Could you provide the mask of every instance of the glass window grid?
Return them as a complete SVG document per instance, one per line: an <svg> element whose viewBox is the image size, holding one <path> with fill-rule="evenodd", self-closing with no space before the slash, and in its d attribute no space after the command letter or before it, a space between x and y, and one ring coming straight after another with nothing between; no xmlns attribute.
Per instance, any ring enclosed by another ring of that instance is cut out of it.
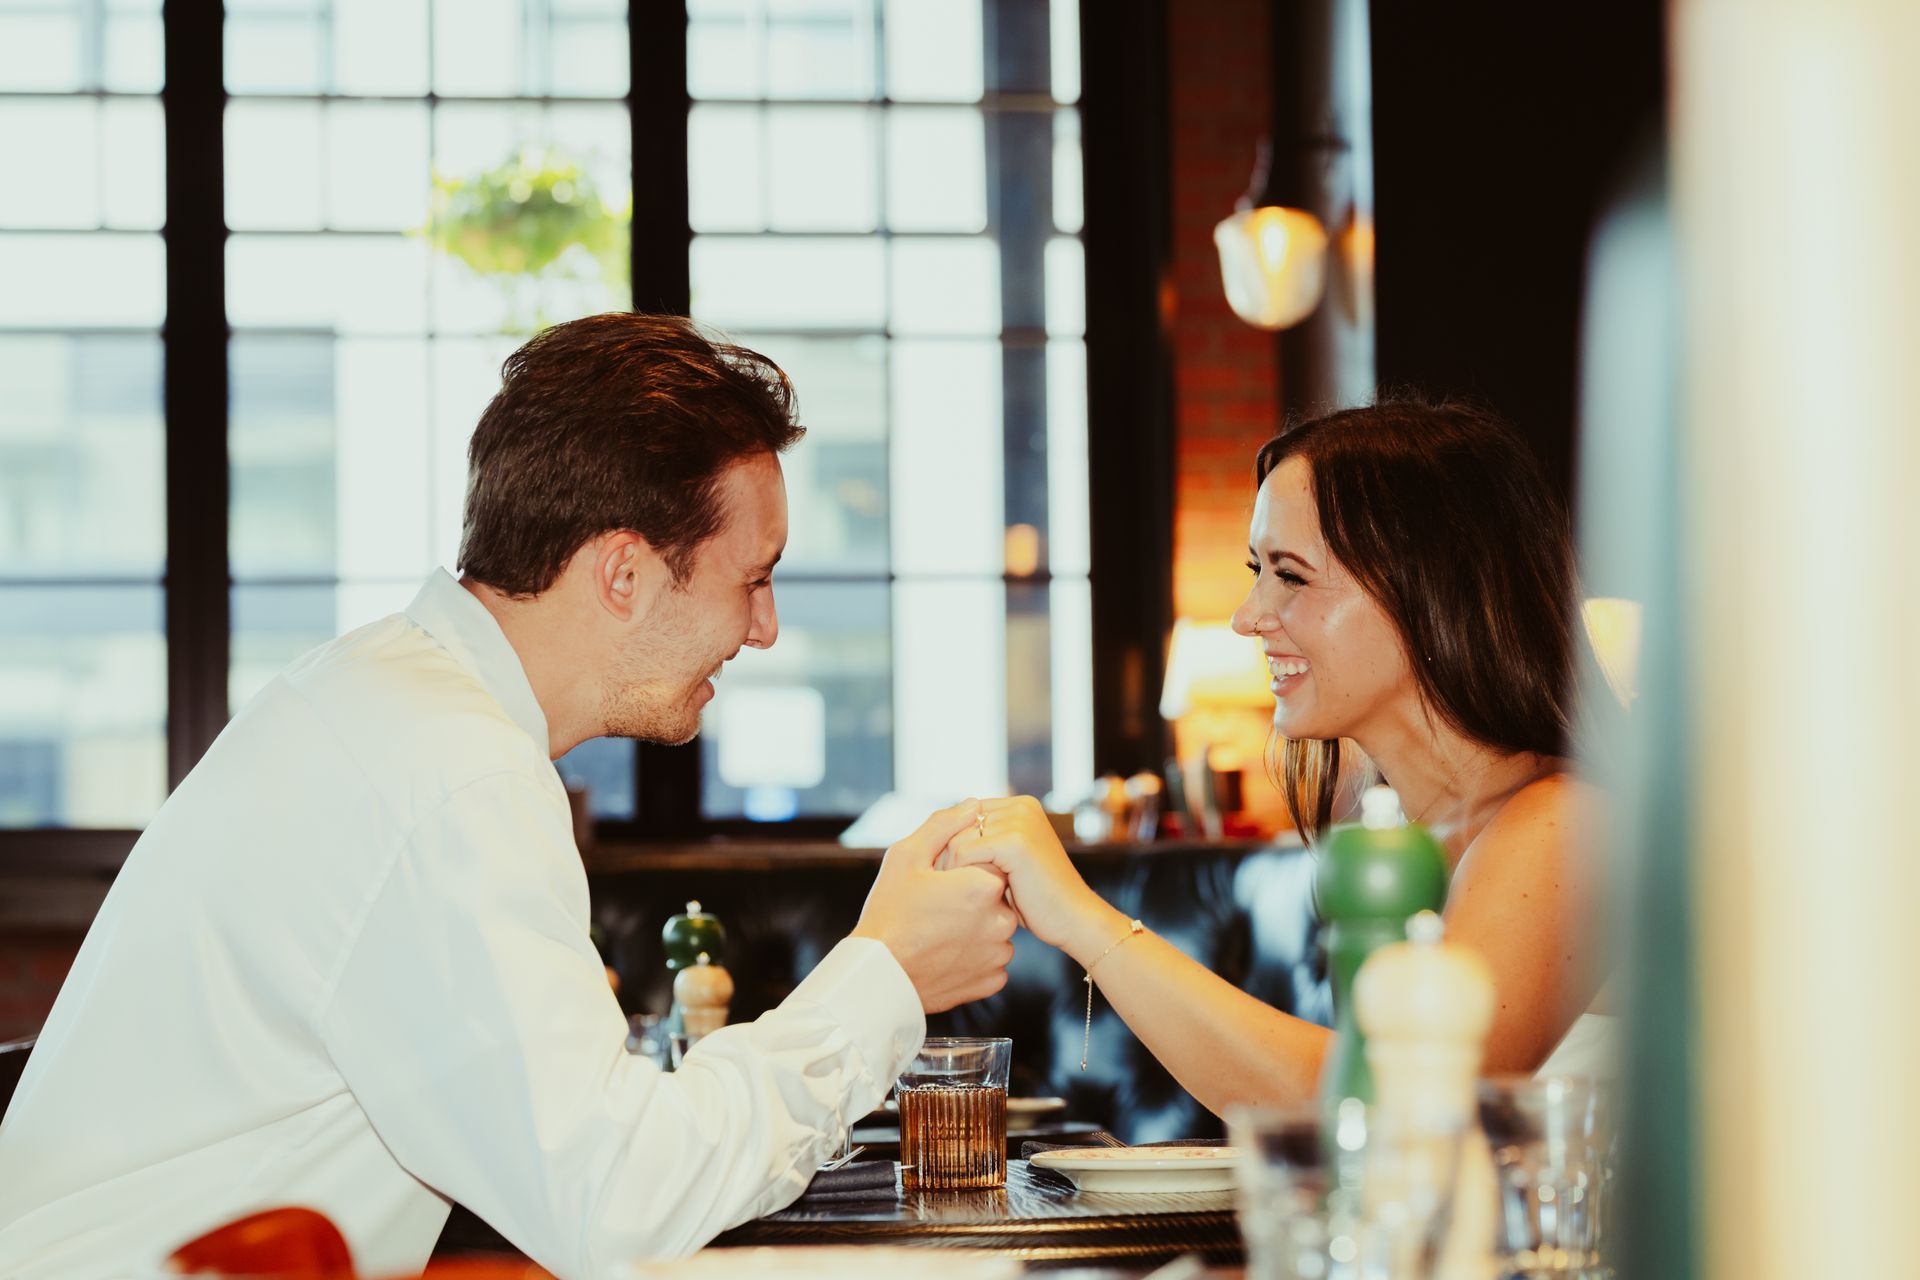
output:
<svg viewBox="0 0 1920 1280"><path fill-rule="evenodd" d="M1039 378L1053 400L1063 371L1048 357L1055 348L1080 345L1084 328L1084 288L1066 309L1056 308L1053 288L1042 286L1045 303L1032 323L1008 323L1004 314L992 334L947 334L900 330L896 326L892 244L897 240L1000 245L1003 226L992 195L993 174L985 175L989 188L984 224L976 230L896 229L889 224L888 114L896 109L981 113L989 167L993 163L994 116L1042 116L1055 144L1048 182L1047 276L1052 276L1058 245L1079 246L1080 218L1076 107L1047 93L999 92L982 86L972 97L894 95L888 91L883 31L874 38L874 90L866 96L755 95L742 93L703 97L693 89L693 111L714 107L760 115L761 152L757 159L764 169L769 148L767 123L777 111L865 109L873 114L874 225L845 228L776 228L764 173L756 227L694 228L694 242L766 244L799 239L881 244L883 316L879 324L795 327L739 322L730 326L746 340L828 338L881 340L891 350L896 341L924 343L993 341L1004 353L1029 350L1044 362ZM976 789L985 792L1007 787L1044 791L1053 779L1068 786L1092 775L1091 691L1067 690L1047 704L1042 681L1040 705L1055 713L1035 718L1031 681L1022 681L1023 671L1061 669L1061 641L1087 635L1090 624L1077 615L1086 611L1087 566L1077 547L1085 541L1083 532L1069 537L1066 556L1055 566L1045 550L1032 570L1022 573L1002 560L998 573L901 571L894 561L890 535L885 566L783 565L778 582L786 590L813 584L865 583L889 590L939 584L997 584L1003 587L1005 613L1000 646L1006 660L993 681L1005 690L1005 776L980 779ZM703 761L702 816L725 821L742 816L732 805L742 804L751 818L755 798L717 784L713 775L715 752L710 742ZM1039 507L1069 520L1085 518L1085 499L1060 503L1060 477L1041 458ZM894 680L892 725L945 710L940 699L912 695L906 708L899 705L900 680ZM901 779L896 758L895 788L963 786L935 769L920 768ZM1064 80L1073 98L1078 96L1077 58L1053 57L1051 71L1056 86ZM887 450L892 453L894 360L882 364L888 415ZM884 28L885 0L854 0L854 5L868 8L876 28ZM1075 23L1062 24L1058 14L1075 6L1056 1L1052 7L1053 34L1078 32ZM1087 720L1084 734L1061 733L1054 716ZM695 2L690 46L697 42L701 9L723 7ZM1050 445L1054 443L1056 410L1051 404L1043 410ZM747 0L732 7L765 15L773 5ZM1015 490L1014 459L1003 461L1003 486ZM1055 179L1070 167L1074 181L1066 191L1055 191ZM758 25L763 66L771 23ZM1072 166L1061 164L1062 140L1071 141ZM1084 425L1064 442L1084 445ZM1058 629L1048 625L1059 609L1068 615ZM1084 359L1066 364L1084 379ZM692 314L703 319L697 285ZM1035 633L1030 624L1037 619L1044 627ZM902 619L894 614L895 639ZM716 801L731 811L715 813ZM1003 385L1003 400L1015 393ZM803 417L807 398L800 387ZM1001 523L1017 523L1009 513ZM1078 403L1084 416L1084 390Z"/></svg>
<svg viewBox="0 0 1920 1280"><path fill-rule="evenodd" d="M419 93L341 91L333 34L344 7L338 0L275 0L271 6L255 2L228 5L228 173L235 173L234 121L263 111L311 112L314 216L280 220L229 216L228 273L232 399L229 445L232 470L230 710L237 711L286 661L316 643L405 606L430 565L454 565L464 484L465 441L484 398L455 412L448 403L461 366L484 366L490 375L526 334L501 332L501 324L458 322L474 314L516 325L513 303L490 299L488 287L417 237L422 224L367 225L338 219L335 186L327 181L331 133L355 108L416 108L425 115L427 166L419 172L422 214L428 213L430 179L442 162L451 117L508 115L511 130L487 163L500 164L516 146L561 146L566 119L618 112L620 147L631 137L624 83L617 92L445 93L432 89L445 78L435 28L449 0L415 5L425 27ZM338 398L342 363L354 353L412 362L420 431L394 461L426 508L413 524L415 566L400 565L408 553L383 549L356 570L353 531L317 512L303 539L275 546L269 537L287 501L335 502L347 414ZM343 242L388 245L419 268L419 314L336 317L333 325L287 322L235 297L251 257L297 246L320 251ZM247 21L305 26L320 36L312 87L248 88L265 77L234 77L232 27L236 14ZM634 817L634 744L596 739L559 763L568 780L586 784L595 815L622 820ZM314 400L248 394L251 383L306 344L324 348L324 365L306 370L337 382ZM307 458L325 470L325 483L315 486L291 474L279 479L251 453L301 427L286 414L305 420L305 431L330 434L330 447ZM527 0L523 23L534 35L617 21L624 39L627 7ZM593 156L605 199L619 206L630 197L630 161L620 156ZM619 295L586 308L628 305Z"/></svg>
<svg viewBox="0 0 1920 1280"><path fill-rule="evenodd" d="M951 99L877 95L866 101L876 108L922 105L946 107L964 105L985 111L1048 111L1057 124L1074 116L1072 108L1045 95L994 94L988 91L972 102L958 103ZM507 98L442 95L429 92L421 95L315 93L311 94L234 94L236 101L243 96L250 101L290 100L323 102L426 102L432 105L463 102L497 104L504 101L543 104L577 101L581 99L555 96ZM1047 351L1046 328L1041 326L1006 326L997 337L1005 348L1029 346ZM36 96L88 96L100 99L130 98L141 99L148 95L95 88L78 90L77 94L40 94ZM142 0L89 0L93 9L142 10ZM1046 587L1050 575L1044 570L1017 580L1008 574L1008 587ZM1078 232L1077 190L1073 194L1076 217L1057 219L1057 233L1072 237ZM897 336L885 324L877 330L866 328L842 331L845 335L876 336L888 342ZM946 236L965 238L975 233L929 229L912 231L913 236L937 239ZM1054 33L1056 41L1063 30L1060 15L1073 7L1070 3L1063 5L1056 0L1054 7ZM762 105L805 105L806 99L764 99ZM1085 590L1086 580L1082 575L1061 583L1070 590ZM882 214L883 225L866 234L890 240L895 233L885 225ZM802 330L798 334L812 338L831 336L834 331ZM819 99L820 104L847 105L844 99ZM64 8L55 2L39 7L56 13ZM150 335L151 329L136 327L123 331ZM277 585L274 579L261 579L254 585L269 586ZM330 4L314 4L312 11L330 10ZM1077 65L1073 69L1073 93L1077 95ZM799 575L783 575L789 582L805 581ZM1085 574L1084 564L1072 566L1074 574ZM1056 628L1054 642L1057 650L1063 636ZM1056 342L1048 353L1050 358L1063 345ZM1056 84L1060 82L1060 69L1055 65ZM822 575L822 581L833 581L832 575ZM340 230L338 234L355 234L354 230ZM989 226L984 233L991 236L994 230ZM1061 172L1056 156L1056 177ZM1059 762L1056 758L1055 771L1059 773ZM1084 355L1078 357L1083 368Z"/></svg>
<svg viewBox="0 0 1920 1280"><path fill-rule="evenodd" d="M159 146L159 76L154 59L116 60L116 38L132 23L158 24L158 0L19 0L0 9L0 41L18 35L20 22L70 34L79 56L70 76L42 66L26 79L0 55L0 133L16 142L8 181L54 180L52 171L34 175L20 149L39 140L25 117L38 110L88 135L92 216L55 216L0 195L0 259L20 256L3 272L11 296L0 297L0 339L45 376L44 390L66 389L60 404L33 404L31 389L12 376L0 420L0 630L0 829L48 825L108 828L143 823L166 793L165 715L167 647L162 624L163 500L158 478L163 440L159 354L164 282L159 241L164 190L157 159L150 173L125 174L113 152ZM21 268L69 251L101 277L122 268L137 274L100 281L126 295L88 307L85 289L54 294L23 285ZM78 472L86 477L81 493L60 487Z"/></svg>

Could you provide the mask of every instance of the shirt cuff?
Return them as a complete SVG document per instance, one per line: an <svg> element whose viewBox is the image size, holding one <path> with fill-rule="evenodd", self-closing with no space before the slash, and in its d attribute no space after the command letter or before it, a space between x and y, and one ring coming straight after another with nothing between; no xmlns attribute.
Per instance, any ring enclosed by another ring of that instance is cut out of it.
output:
<svg viewBox="0 0 1920 1280"><path fill-rule="evenodd" d="M920 1048L925 1036L925 1017L917 990L885 944L875 939L849 937L837 944L789 997L789 1002L803 1002L823 1009L841 1025L858 1050L877 1093L866 1105L876 1105Z"/></svg>

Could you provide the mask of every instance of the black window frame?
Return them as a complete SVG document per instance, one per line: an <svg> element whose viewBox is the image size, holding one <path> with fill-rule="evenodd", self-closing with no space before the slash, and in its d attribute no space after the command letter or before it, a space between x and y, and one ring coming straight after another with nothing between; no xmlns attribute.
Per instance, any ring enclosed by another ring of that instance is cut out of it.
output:
<svg viewBox="0 0 1920 1280"><path fill-rule="evenodd" d="M1170 343L1160 299L1171 265L1164 0L1080 0L1089 492L1096 765L1120 773L1161 766L1169 737L1156 707L1160 671L1172 619L1173 422ZM163 5L166 301L164 352L166 743L169 793L199 761L227 722L232 580L229 564L229 339L226 311L224 185L224 6L168 0ZM690 298L686 10L683 0L628 0L633 187L632 282L635 309L687 313ZM811 818L769 823L704 818L702 813L699 742L676 747L639 743L635 820L595 822L596 840L667 841L745 835L784 840L837 836L847 818ZM108 874L118 869L139 831L48 827L0 830L0 874ZM1048 0L983 0L987 25L1032 21Z"/></svg>

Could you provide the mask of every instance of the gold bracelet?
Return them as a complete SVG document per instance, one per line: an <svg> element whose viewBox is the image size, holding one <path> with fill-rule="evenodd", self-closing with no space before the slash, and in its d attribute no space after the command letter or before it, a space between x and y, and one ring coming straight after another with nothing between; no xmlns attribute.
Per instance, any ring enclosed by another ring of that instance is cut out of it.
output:
<svg viewBox="0 0 1920 1280"><path fill-rule="evenodd" d="M1087 988L1086 1015L1083 1037L1083 1050L1079 1068L1083 1072L1087 1069L1090 1041L1093 983L1092 969L1112 951L1143 931L1145 927L1141 919L1130 920L1128 931L1113 942L1087 966L1084 979Z"/></svg>

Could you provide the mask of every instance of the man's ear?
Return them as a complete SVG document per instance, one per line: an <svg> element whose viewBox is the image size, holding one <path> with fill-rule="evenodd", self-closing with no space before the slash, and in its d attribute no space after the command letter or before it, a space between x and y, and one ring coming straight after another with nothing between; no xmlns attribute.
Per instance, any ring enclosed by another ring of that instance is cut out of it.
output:
<svg viewBox="0 0 1920 1280"><path fill-rule="evenodd" d="M670 584L671 578L665 562L644 538L631 530L616 530L601 535L584 546L580 554L587 559L595 601L607 613L623 623L645 615L649 611L656 596Z"/></svg>

